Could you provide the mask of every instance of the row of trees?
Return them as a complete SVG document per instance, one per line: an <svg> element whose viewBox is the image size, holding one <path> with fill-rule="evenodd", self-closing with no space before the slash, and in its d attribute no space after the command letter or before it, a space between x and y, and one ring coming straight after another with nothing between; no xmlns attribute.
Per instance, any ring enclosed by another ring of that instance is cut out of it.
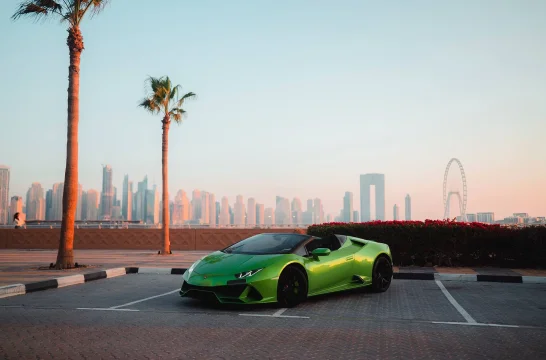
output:
<svg viewBox="0 0 546 360"><path fill-rule="evenodd" d="M59 18L68 28L67 44L70 58L68 82L67 133L67 147L62 212L62 221L58 253L55 268L60 269L73 268L75 263L73 250L75 217L76 213L78 176L78 142L79 106L80 59L84 46L83 38L80 26L84 18L102 11L105 7L109 0L32 0L21 2L17 10L12 16L13 21L25 17L39 19ZM182 107L186 100L195 97L195 93L189 92L183 95L180 85L173 86L168 76L158 77L148 77L147 82L149 92L139 105L151 113L160 115L162 128L162 156L163 242L162 255L171 254L169 237L168 182L168 138L171 122L181 123L185 111Z"/></svg>

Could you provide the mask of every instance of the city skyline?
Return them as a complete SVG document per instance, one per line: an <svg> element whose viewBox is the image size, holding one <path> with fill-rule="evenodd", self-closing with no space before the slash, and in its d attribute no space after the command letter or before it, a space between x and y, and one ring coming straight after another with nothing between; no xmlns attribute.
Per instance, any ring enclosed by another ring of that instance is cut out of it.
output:
<svg viewBox="0 0 546 360"><path fill-rule="evenodd" d="M362 216L355 208L353 191L345 191L340 199L341 207L325 211L322 199L318 197L306 199L298 195L291 198L276 194L274 205L269 206L268 202L241 194L236 195L234 200L226 196L219 196L217 202L215 193L197 189L192 190L191 200L184 189L179 189L174 195L170 192L169 201L172 225L194 224L227 225L256 225L311 224L335 221L345 222L378 220L425 220L412 218L413 207L410 194L405 194L403 214L397 202L393 204L392 216L382 214L381 210L385 208L385 194L389 192L385 182L385 174L369 173L360 175L360 191L356 196L364 199ZM111 165L102 165L102 191L84 188L82 184L78 184L78 201L76 215L76 220L134 220L150 224L159 223L161 216L159 189L154 183L149 187L148 176L137 182L137 190L133 191L133 179L127 174L123 174L123 183L121 193L115 185L115 171ZM37 182L33 182L27 191L26 196L10 194L8 203L9 215L12 208L23 208L28 220L61 220L63 183L54 183L49 190ZM525 213L528 218L529 212L513 212L505 216L495 215L495 211L483 211L466 212L466 220L492 223L501 220L507 223L521 223ZM3 166L5 179L10 177L10 167ZM461 215L450 216L460 221L466 221ZM532 214L531 217L543 217L543 214ZM375 207L370 203L375 194ZM0 191L4 184L0 180ZM256 218L263 219L256 222Z"/></svg>

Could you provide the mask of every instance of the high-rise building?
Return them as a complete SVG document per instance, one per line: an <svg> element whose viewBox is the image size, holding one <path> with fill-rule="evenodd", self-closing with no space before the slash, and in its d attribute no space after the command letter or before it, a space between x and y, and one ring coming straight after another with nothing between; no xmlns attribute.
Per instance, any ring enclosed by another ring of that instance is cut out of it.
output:
<svg viewBox="0 0 546 360"><path fill-rule="evenodd" d="M248 198L247 203L247 212L246 225L249 227L254 227L256 224L256 203L255 199L251 197L252 198Z"/></svg>
<svg viewBox="0 0 546 360"><path fill-rule="evenodd" d="M467 220L469 222L477 222L477 218L476 214L472 213L468 214L466 214Z"/></svg>
<svg viewBox="0 0 546 360"><path fill-rule="evenodd" d="M299 225L303 224L303 209L301 200L299 198L295 197L292 201L291 205L292 217L292 224Z"/></svg>
<svg viewBox="0 0 546 360"><path fill-rule="evenodd" d="M210 220L210 195L209 193L205 191L201 191L201 203L200 208L201 212L201 216L199 220L199 223L204 224L208 224Z"/></svg>
<svg viewBox="0 0 546 360"><path fill-rule="evenodd" d="M264 204L256 204L256 225L258 225L260 226L265 224L265 217L264 208Z"/></svg>
<svg viewBox="0 0 546 360"><path fill-rule="evenodd" d="M346 191L343 200L344 207L343 205L343 219L342 217L343 222L352 222L357 219L353 219L353 194L354 193Z"/></svg>
<svg viewBox="0 0 546 360"><path fill-rule="evenodd" d="M26 217L27 221L34 220L45 220L45 207L44 192L42 187L40 183L34 182L31 186L27 192L26 201Z"/></svg>
<svg viewBox="0 0 546 360"><path fill-rule="evenodd" d="M477 222L488 223L486 224L491 224L495 221L494 212L478 212L477 215Z"/></svg>
<svg viewBox="0 0 546 360"><path fill-rule="evenodd" d="M356 222L360 222L359 217L359 212L355 210L354 212L353 210L353 218L354 220L352 221Z"/></svg>
<svg viewBox="0 0 546 360"><path fill-rule="evenodd" d="M292 217L292 212L291 212L289 199L279 196L276 197L275 218L275 224L280 225L288 225L292 223L291 219Z"/></svg>
<svg viewBox="0 0 546 360"><path fill-rule="evenodd" d="M220 218L221 206L219 201L216 201L216 206L215 204L216 209L215 214L216 212L216 224L219 225L220 223Z"/></svg>
<svg viewBox="0 0 546 360"><path fill-rule="evenodd" d="M217 223L216 218L216 206L215 195L211 193L209 195L209 204L208 217L209 217L208 221L209 227L216 227Z"/></svg>
<svg viewBox="0 0 546 360"><path fill-rule="evenodd" d="M124 220L131 221L132 219L132 211L133 203L132 205L133 191L133 183L129 179L127 173L124 177L123 185L122 202L122 216Z"/></svg>
<svg viewBox="0 0 546 360"><path fill-rule="evenodd" d="M48 221L52 221L53 219L53 191L54 190L50 189L46 191L45 206L45 220Z"/></svg>
<svg viewBox="0 0 546 360"><path fill-rule="evenodd" d="M323 205L321 199L317 198L315 200L314 198L313 209L313 224L319 224L324 223L324 216Z"/></svg>
<svg viewBox="0 0 546 360"><path fill-rule="evenodd" d="M160 197L159 192L155 184L152 189L146 191L146 218L145 222L149 224L155 224L159 223L159 209Z"/></svg>
<svg viewBox="0 0 546 360"><path fill-rule="evenodd" d="M394 204L393 209L393 220L400 220L399 215L399 208L397 204Z"/></svg>
<svg viewBox="0 0 546 360"><path fill-rule="evenodd" d="M409 194L407 194L405 198L405 219L406 221L410 221L412 217L411 214L411 198Z"/></svg>
<svg viewBox="0 0 546 360"><path fill-rule="evenodd" d="M110 220L112 215L112 207L115 205L114 202L113 172L111 165L103 165L103 172L101 202L101 219L106 220Z"/></svg>
<svg viewBox="0 0 546 360"><path fill-rule="evenodd" d="M385 220L385 174L370 174L360 175L360 200L361 210L360 212L362 221L366 222L371 220L371 198L370 194L371 186L374 185L375 189L375 220Z"/></svg>
<svg viewBox="0 0 546 360"><path fill-rule="evenodd" d="M8 211L9 213L9 196L10 174L10 168L4 165L0 165L0 225L9 223Z"/></svg>
<svg viewBox="0 0 546 360"><path fill-rule="evenodd" d="M234 207L234 225L238 227L244 227L245 223L246 211L245 206L242 195L237 195L236 197L236 201Z"/></svg>
<svg viewBox="0 0 546 360"><path fill-rule="evenodd" d="M82 191L81 200L81 220L84 221L88 220L87 215L87 193L86 191Z"/></svg>
<svg viewBox="0 0 546 360"><path fill-rule="evenodd" d="M221 200L221 211L219 217L219 225L222 226L229 226L230 224L230 220L229 201L228 199L225 195Z"/></svg>
<svg viewBox="0 0 546 360"><path fill-rule="evenodd" d="M189 200L185 191L179 190L175 198L173 206L172 224L177 225L182 225L186 223L186 222L190 220L190 204Z"/></svg>
<svg viewBox="0 0 546 360"><path fill-rule="evenodd" d="M146 175L142 181L137 183L137 191L133 197L134 202L133 206L134 212L133 220L141 221L146 222L146 211L147 203L146 205L148 186L148 179Z"/></svg>
<svg viewBox="0 0 546 360"><path fill-rule="evenodd" d="M86 220L90 221L94 221L99 220L99 193L97 190L89 189L86 193Z"/></svg>
<svg viewBox="0 0 546 360"><path fill-rule="evenodd" d="M275 212L273 208L266 208L264 211L264 225L269 226L271 226L275 224Z"/></svg>
<svg viewBox="0 0 546 360"><path fill-rule="evenodd" d="M192 198L191 202L192 206L192 212L191 210L192 216L192 220L195 221L199 221L201 218L201 204L202 206L201 197L201 191L196 189L192 191Z"/></svg>
<svg viewBox="0 0 546 360"><path fill-rule="evenodd" d="M305 225L309 225L313 224L314 218L314 208L313 201L312 199L308 199L306 203L306 210L303 214L303 224Z"/></svg>
<svg viewBox="0 0 546 360"><path fill-rule="evenodd" d="M13 216L18 212L21 216L23 213L23 200L21 196L12 196L11 199L9 209L8 219L13 219Z"/></svg>
<svg viewBox="0 0 546 360"><path fill-rule="evenodd" d="M62 220L63 195L64 189L64 183L60 182L62 183L57 183L53 184L52 203L52 218L51 220L57 221Z"/></svg>

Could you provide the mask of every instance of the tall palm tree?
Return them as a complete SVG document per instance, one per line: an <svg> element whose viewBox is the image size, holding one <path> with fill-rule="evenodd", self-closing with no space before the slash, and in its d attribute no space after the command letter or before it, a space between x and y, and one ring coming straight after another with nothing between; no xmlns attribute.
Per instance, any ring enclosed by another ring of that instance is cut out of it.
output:
<svg viewBox="0 0 546 360"><path fill-rule="evenodd" d="M169 232L169 209L168 186L168 137L170 125L173 120L180 125L182 118L186 112L182 107L186 99L194 98L195 94L191 92L181 95L181 85L173 86L168 76L159 78L149 77L146 80L150 87L149 95L143 99L139 105L152 114L161 114L162 118L162 184L162 210L163 216L162 220L163 238L163 249L162 254L165 255L171 254Z"/></svg>
<svg viewBox="0 0 546 360"><path fill-rule="evenodd" d="M79 114L79 94L80 60L81 54L84 48L83 38L80 28L81 23L87 13L96 14L103 9L108 0L31 0L21 2L18 9L12 16L13 21L22 17L31 17L37 19L46 18L57 18L66 23L68 27L67 43L69 50L70 61L69 70L67 132L67 146L65 174L63 196L62 221L59 246L55 268L62 269L74 267L74 257L73 248L75 219L77 204L78 172L78 136Z"/></svg>

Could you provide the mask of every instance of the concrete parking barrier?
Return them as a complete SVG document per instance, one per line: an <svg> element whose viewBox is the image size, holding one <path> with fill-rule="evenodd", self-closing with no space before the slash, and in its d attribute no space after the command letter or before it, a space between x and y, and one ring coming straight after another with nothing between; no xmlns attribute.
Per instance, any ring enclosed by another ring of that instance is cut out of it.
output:
<svg viewBox="0 0 546 360"><path fill-rule="evenodd" d="M0 298L4 298L6 297L25 294L26 290L25 289L25 285L23 284L12 284L14 285L9 285L0 287Z"/></svg>

